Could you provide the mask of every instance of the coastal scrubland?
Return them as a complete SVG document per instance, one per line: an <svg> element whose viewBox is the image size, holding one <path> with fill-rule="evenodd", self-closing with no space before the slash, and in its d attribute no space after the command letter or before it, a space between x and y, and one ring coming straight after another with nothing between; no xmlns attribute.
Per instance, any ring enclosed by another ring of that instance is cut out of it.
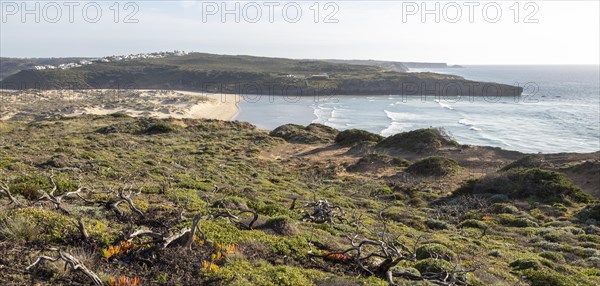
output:
<svg viewBox="0 0 600 286"><path fill-rule="evenodd" d="M462 145L438 129L423 129L385 138L359 130L341 131L317 124L309 126L285 125L269 133L244 122L211 120L136 118L120 113L109 115L88 115L52 118L35 121L0 121L0 281L9 285L301 285L600 285L599 153L530 155L488 147Z"/></svg>

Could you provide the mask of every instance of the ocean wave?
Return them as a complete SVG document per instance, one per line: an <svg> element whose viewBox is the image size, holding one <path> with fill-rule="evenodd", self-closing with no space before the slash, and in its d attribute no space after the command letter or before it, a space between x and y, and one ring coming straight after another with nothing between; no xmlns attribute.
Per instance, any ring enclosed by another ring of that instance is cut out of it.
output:
<svg viewBox="0 0 600 286"><path fill-rule="evenodd" d="M411 124L399 122L391 122L385 129L380 132L380 135L385 137L393 135L401 132L405 130L409 130L410 128L414 126Z"/></svg>
<svg viewBox="0 0 600 286"><path fill-rule="evenodd" d="M481 131L483 130L475 126L475 122L468 120L470 119L463 118L459 120L458 123L467 127L469 127L469 130L476 131Z"/></svg>
<svg viewBox="0 0 600 286"><path fill-rule="evenodd" d="M389 110L384 110L385 113L388 118L393 121L396 122L400 121L413 120L419 119L421 116L416 114L404 113L388 111Z"/></svg>
<svg viewBox="0 0 600 286"><path fill-rule="evenodd" d="M465 118L463 118L458 121L459 124L467 126L471 126L475 125L475 123Z"/></svg>
<svg viewBox="0 0 600 286"><path fill-rule="evenodd" d="M433 100L437 103L443 108L451 110L454 110L454 108L450 105L446 103L440 102L442 101L435 99L437 100Z"/></svg>
<svg viewBox="0 0 600 286"><path fill-rule="evenodd" d="M313 122L314 123L325 123L329 121L329 120L333 115L333 108L324 107L319 105L313 105L313 114L314 114L316 118Z"/></svg>

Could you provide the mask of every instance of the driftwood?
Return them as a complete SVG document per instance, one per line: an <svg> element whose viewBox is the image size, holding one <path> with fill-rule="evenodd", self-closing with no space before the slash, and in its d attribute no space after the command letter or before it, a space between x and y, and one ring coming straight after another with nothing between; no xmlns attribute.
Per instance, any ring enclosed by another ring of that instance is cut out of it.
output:
<svg viewBox="0 0 600 286"><path fill-rule="evenodd" d="M70 266L74 270L80 271L86 275L92 281L94 285L102 286L103 284L102 280L93 272L90 270L76 258L70 254L56 249L51 249L58 252L58 256L54 257L46 256L39 256L34 263L28 266L25 270L28 271L37 266L44 261L49 261L54 262L60 260L65 261L65 266Z"/></svg>

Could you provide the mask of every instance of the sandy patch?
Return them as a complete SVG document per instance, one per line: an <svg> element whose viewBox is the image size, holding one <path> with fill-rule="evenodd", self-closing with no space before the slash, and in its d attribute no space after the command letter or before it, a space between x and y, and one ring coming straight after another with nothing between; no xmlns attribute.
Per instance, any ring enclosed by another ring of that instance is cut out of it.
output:
<svg viewBox="0 0 600 286"><path fill-rule="evenodd" d="M214 94L197 92L160 90L54 90L48 91L27 90L23 91L3 91L3 108L0 112L0 120L26 120L30 118L48 118L54 116L78 116L87 114L100 115L106 115L116 113L125 113L133 117L144 116L158 118L170 118L181 119L185 118L196 119L204 118L208 119L231 120L239 111L237 104L241 99L239 95L225 94Z"/></svg>

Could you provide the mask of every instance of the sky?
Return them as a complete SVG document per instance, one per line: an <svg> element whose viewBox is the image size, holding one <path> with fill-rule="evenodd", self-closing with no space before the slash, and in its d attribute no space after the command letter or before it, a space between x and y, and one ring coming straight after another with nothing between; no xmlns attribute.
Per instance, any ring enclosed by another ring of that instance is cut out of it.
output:
<svg viewBox="0 0 600 286"><path fill-rule="evenodd" d="M430 1L160 1L80 1L12 1L0 0L1 7L0 36L0 57L92 57L178 50L224 54L236 54L296 58L372 59L398 61L443 62L453 64L600 64L600 1L458 1L452 2Z"/></svg>

